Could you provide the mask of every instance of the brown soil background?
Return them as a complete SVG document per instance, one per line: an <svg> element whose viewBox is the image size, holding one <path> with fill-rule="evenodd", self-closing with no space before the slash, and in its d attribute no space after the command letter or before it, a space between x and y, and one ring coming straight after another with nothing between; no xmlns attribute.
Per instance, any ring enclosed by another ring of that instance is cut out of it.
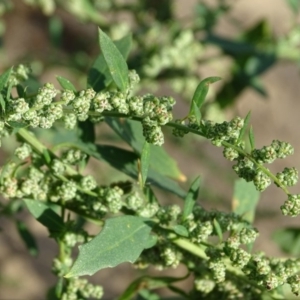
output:
<svg viewBox="0 0 300 300"><path fill-rule="evenodd" d="M235 114L245 116L250 109L252 113L252 122L256 138L257 148L268 144L274 139L284 140L291 143L295 148L295 155L289 159L275 163L272 168L274 172L281 170L286 166L294 166L299 169L300 165L299 113L300 109L300 81L299 70L295 63L281 61L261 77L267 88L269 95L267 99L261 97L251 90L247 90L241 95L233 109L227 112L228 116ZM24 219L37 239L40 252L37 258L30 257L19 237L13 222L1 217L0 224L2 230L0 237L0 300L21 300L30 299L34 300L45 299L45 291L56 282L51 272L51 260L56 255L57 249L55 243L47 238L48 232L29 216L23 215ZM220 149L214 147L207 143L192 141L189 149L183 149L169 142L165 146L168 151L177 161L182 171L189 179L201 174L207 187L212 189L212 197L216 202L210 203L204 199L205 205L212 206L216 203L220 205L220 199L228 200L221 204L224 209L229 210L229 205L232 193L232 176L231 165L224 160ZM0 69L4 68L20 60L24 52L29 52L33 58L50 55L48 47L49 42L45 32L45 23L43 18L36 15L19 1L14 1L16 7L14 12L5 17L7 27L4 41L5 51L0 51ZM271 187L262 195L255 224L261 233L256 247L272 256L281 253L270 237L273 231L287 224L298 224L299 218L292 219L281 217L279 207L285 199L285 195L275 187ZM283 0L238 0L235 4L231 14L247 27L264 18L268 19L274 32L280 35L288 30L291 17L291 13ZM99 272L92 280L105 286L105 299L111 299L122 291L134 276L134 272L129 265L122 265L113 270L106 270ZM57 74L67 77L72 80L70 72L62 68L53 68L43 75L42 81L54 82ZM77 23L71 25L76 27L78 36L82 35L96 38L96 27ZM189 7L195 2L191 0L176 0L176 4L179 15L185 16L190 13ZM230 25L225 22L219 27L219 32L228 35L234 34ZM183 274L185 270L179 270L178 274ZM1 162L4 158L3 152L0 158ZM67 20L68 15L61 13ZM203 163L210 160L213 164ZM297 187L293 191L300 191ZM203 69L203 73L209 72Z"/></svg>

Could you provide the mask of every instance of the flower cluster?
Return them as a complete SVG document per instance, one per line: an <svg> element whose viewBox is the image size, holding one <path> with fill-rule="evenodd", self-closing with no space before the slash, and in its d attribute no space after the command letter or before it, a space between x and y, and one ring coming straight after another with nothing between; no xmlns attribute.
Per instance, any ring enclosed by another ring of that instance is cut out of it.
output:
<svg viewBox="0 0 300 300"><path fill-rule="evenodd" d="M63 90L60 95L59 99L55 100L59 92L52 84L48 83L39 89L35 97L10 99L7 112L5 118L6 122L18 122L31 127L50 128L54 125L55 121L60 120L64 121L65 127L72 130L78 121L86 121L89 117L91 121L96 122L103 120L103 115L107 112L122 114L132 117L137 117L141 119L144 135L148 142L157 145L163 145L164 139L161 127L172 120L172 115L171 111L176 101L171 97L156 97L149 94L142 96L130 96L132 90L134 86L140 79L134 70L129 73L129 87L125 92L115 91L102 91L97 93L91 88L77 92L78 93L68 90ZM0 124L0 136L6 136L8 127L3 123Z"/></svg>

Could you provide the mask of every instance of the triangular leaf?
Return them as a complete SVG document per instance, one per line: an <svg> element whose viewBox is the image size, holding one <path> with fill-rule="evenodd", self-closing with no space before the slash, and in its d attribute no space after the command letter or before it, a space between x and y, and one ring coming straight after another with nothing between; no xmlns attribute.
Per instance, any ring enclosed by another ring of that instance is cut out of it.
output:
<svg viewBox="0 0 300 300"><path fill-rule="evenodd" d="M146 219L130 215L126 216L117 217L106 220L103 230L93 239L89 242L79 247L79 253L78 257L70 271L65 277L70 277L86 275L91 275L104 268L116 266L124 262L135 262L147 245L151 229L151 226L148 225Z"/></svg>
<svg viewBox="0 0 300 300"><path fill-rule="evenodd" d="M99 28L99 38L101 50L111 75L114 81L118 88L122 91L126 90L128 86L128 67L126 62L122 55L118 49L109 37Z"/></svg>
<svg viewBox="0 0 300 300"><path fill-rule="evenodd" d="M53 205L48 204L37 200L25 199L24 200L24 201L30 213L42 224L50 230L48 231L60 231L64 228L64 224L62 218L52 209Z"/></svg>

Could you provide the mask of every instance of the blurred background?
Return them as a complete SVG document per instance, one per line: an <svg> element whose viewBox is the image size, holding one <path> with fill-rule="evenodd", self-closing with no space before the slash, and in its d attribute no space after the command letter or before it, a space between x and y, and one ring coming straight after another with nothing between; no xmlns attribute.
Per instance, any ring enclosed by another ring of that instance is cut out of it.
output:
<svg viewBox="0 0 300 300"><path fill-rule="evenodd" d="M291 143L295 149L295 155L283 161L277 161L269 168L276 173L287 167L300 168L300 141L299 137L300 93L300 5L298 0L237 0L233 1L169 0L162 1L156 0L74 0L70 1L56 0L0 0L0 73L13 65L28 64L32 70L32 75L28 80L32 86L50 82L58 88L56 75L67 77L79 90L85 88L87 71L99 53L97 30L98 26L113 39L119 39L132 32L133 46L128 59L129 68L137 70L142 80L137 94L149 92L159 95L172 95L177 101L174 113L176 118L184 117L189 110L189 102L199 82L207 76L221 76L223 80L211 86L204 110L205 118L219 122L237 115L244 117L250 110L256 141L256 147L260 148L271 143L274 138ZM19 235L13 219L1 215L0 254L0 299L44 299L46 290L55 283L55 278L51 273L51 261L57 251L56 244L48 238L48 231L27 214L23 213L15 217L23 220L36 238L39 249L38 257L31 257ZM199 137L189 135L182 139L175 138L167 128L165 149L178 163L180 169L187 179L180 184L186 189L196 176L202 176L202 185L199 202L206 208L216 208L230 212L235 178L230 163L223 158L222 151ZM260 234L256 248L270 255L282 254L271 238L273 232L285 225L297 224L298 220L281 216L279 208L286 196L277 188L271 185L261 196L255 221ZM97 273L92 280L105 286L105 299L112 299L123 291L134 276L134 270L128 265L121 265L115 270L104 270ZM116 180L125 179L123 175L103 165L98 179L101 184L107 184L112 177ZM108 127L102 124L98 131L98 140L116 144L122 143ZM4 163L7 156L17 146L13 141L2 145L0 152L0 164ZM291 190L299 193L299 186ZM98 173L94 167L90 172Z"/></svg>

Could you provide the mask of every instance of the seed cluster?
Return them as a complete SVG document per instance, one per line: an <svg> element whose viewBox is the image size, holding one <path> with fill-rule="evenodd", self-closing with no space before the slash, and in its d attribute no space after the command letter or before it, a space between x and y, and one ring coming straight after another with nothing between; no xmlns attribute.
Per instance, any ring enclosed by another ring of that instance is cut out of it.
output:
<svg viewBox="0 0 300 300"><path fill-rule="evenodd" d="M160 127L173 120L171 111L176 101L171 97L156 97L149 94L142 96L130 96L134 87L139 81L139 77L134 70L129 73L129 87L125 92L116 91L96 92L90 88L76 93L69 90L63 90L59 96L59 91L55 89L53 85L49 83L40 88L34 97L10 99L8 109L5 115L5 122L0 123L0 137L7 135L10 127L6 125L6 122L17 122L33 128L51 128L57 120L62 120L67 129L73 129L76 125L78 121L84 121L89 119L94 122L98 122L103 120L103 114L107 112L127 115L133 118L140 117L145 138L148 142L157 145L162 145L164 141L164 137Z"/></svg>

